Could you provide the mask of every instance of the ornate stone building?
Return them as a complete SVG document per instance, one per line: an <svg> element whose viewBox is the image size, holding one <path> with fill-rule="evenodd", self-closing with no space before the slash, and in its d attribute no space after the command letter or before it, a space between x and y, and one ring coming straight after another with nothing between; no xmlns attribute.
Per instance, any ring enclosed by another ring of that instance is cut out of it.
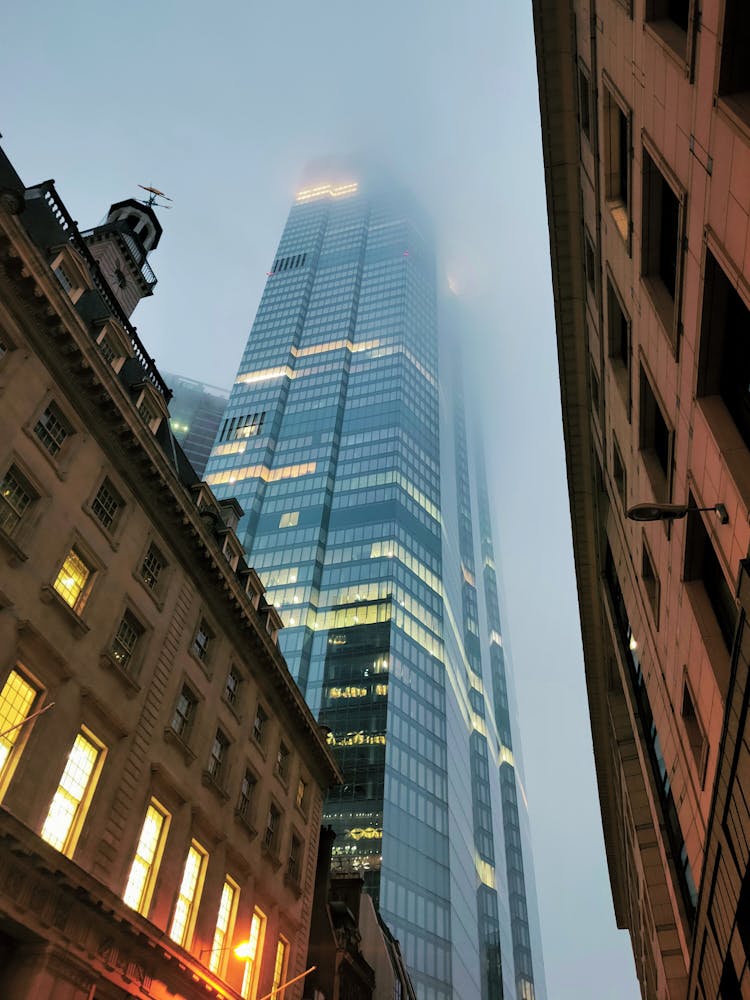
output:
<svg viewBox="0 0 750 1000"><path fill-rule="evenodd" d="M587 684L604 831L617 922L630 930L643 997L732 999L750 996L750 761L748 719L748 548L750 537L750 7L744 0L533 0L564 426Z"/></svg>
<svg viewBox="0 0 750 1000"><path fill-rule="evenodd" d="M18 998L263 997L305 971L323 792L340 779L336 765L276 646L279 617L264 600L262 583L244 560L234 529L242 512L235 500L219 501L193 471L169 430L169 392L128 319L136 303L157 281L146 259L161 232L153 207L131 200L114 205L104 226L80 234L50 181L27 189L0 152L0 996ZM301 978L277 996L297 1000L304 990Z"/></svg>

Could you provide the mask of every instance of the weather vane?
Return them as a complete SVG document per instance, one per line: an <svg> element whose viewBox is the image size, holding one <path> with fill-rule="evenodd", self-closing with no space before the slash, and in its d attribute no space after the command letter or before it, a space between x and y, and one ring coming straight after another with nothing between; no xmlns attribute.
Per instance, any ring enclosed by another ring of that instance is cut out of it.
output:
<svg viewBox="0 0 750 1000"><path fill-rule="evenodd" d="M149 207L158 208L169 209L173 206L164 204L157 200L160 198L170 202L173 200L162 191L151 186L146 186L138 184L140 188L148 193L148 199L141 200L141 203Z"/></svg>

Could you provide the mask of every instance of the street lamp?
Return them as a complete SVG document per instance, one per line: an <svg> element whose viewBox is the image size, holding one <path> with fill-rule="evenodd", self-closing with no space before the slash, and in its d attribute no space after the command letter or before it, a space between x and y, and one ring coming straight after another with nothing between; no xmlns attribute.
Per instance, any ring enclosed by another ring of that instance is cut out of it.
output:
<svg viewBox="0 0 750 1000"><path fill-rule="evenodd" d="M729 520L728 512L724 504L718 503L709 507L694 507L687 505L659 503L643 503L635 505L627 510L626 517L631 520L640 522L661 521L671 521L683 518L690 512L714 512L722 525L728 524Z"/></svg>
<svg viewBox="0 0 750 1000"><path fill-rule="evenodd" d="M236 957L241 960L246 961L252 959L254 954L252 945L250 941L244 941L233 947L231 945L220 948L205 948L200 951L199 961L202 961L204 954L222 953L229 950L233 950Z"/></svg>

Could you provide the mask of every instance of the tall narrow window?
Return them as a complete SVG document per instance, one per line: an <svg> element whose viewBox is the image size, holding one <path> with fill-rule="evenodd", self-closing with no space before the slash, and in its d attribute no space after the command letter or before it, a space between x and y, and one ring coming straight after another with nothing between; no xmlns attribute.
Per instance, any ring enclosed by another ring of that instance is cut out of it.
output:
<svg viewBox="0 0 750 1000"><path fill-rule="evenodd" d="M116 524L124 502L107 477L99 488L91 506L92 511L107 532L112 532Z"/></svg>
<svg viewBox="0 0 750 1000"><path fill-rule="evenodd" d="M14 751L24 735L24 723L32 711L39 692L18 670L11 670L0 693L0 766L0 788L1 790L13 764Z"/></svg>
<svg viewBox="0 0 750 1000"><path fill-rule="evenodd" d="M195 839L191 844L186 860L174 913L169 932L170 937L185 949L189 948L202 889L208 854Z"/></svg>
<svg viewBox="0 0 750 1000"><path fill-rule="evenodd" d="M612 469L613 479L622 507L623 511L627 511L627 482L624 464L620 450L616 440L613 438L613 456Z"/></svg>
<svg viewBox="0 0 750 1000"><path fill-rule="evenodd" d="M591 138L591 88L589 74L579 62L578 71L579 120L581 132L589 142Z"/></svg>
<svg viewBox="0 0 750 1000"><path fill-rule="evenodd" d="M201 619L193 640L192 649L193 653L204 663L208 661L210 649L214 634L205 619Z"/></svg>
<svg viewBox="0 0 750 1000"><path fill-rule="evenodd" d="M261 705L258 703L253 728L253 737L258 744L262 746L265 738L265 724L267 720L267 714Z"/></svg>
<svg viewBox="0 0 750 1000"><path fill-rule="evenodd" d="M272 985L272 990L278 990L286 980L288 961L288 955L289 945L287 940L282 936L280 936L277 944Z"/></svg>
<svg viewBox="0 0 750 1000"><path fill-rule="evenodd" d="M246 1000L256 1000L258 983L265 934L266 918L262 911L256 908L253 913L248 940L248 954L241 989L241 996Z"/></svg>
<svg viewBox="0 0 750 1000"><path fill-rule="evenodd" d="M676 318L678 294L678 281L681 258L681 213L680 200L648 152L643 150L643 164L642 274L658 316L673 342L676 336Z"/></svg>
<svg viewBox="0 0 750 1000"><path fill-rule="evenodd" d="M300 839L293 834L291 838L289 855L287 863L287 876L293 883L298 883L300 879L301 865L301 857L302 845Z"/></svg>
<svg viewBox="0 0 750 1000"><path fill-rule="evenodd" d="M101 768L104 754L104 746L85 728L76 737L41 831L41 838L67 856L72 857Z"/></svg>
<svg viewBox="0 0 750 1000"><path fill-rule="evenodd" d="M279 811L272 803L269 807L263 839L263 845L270 853L275 854L277 849L279 828L281 815Z"/></svg>
<svg viewBox="0 0 750 1000"><path fill-rule="evenodd" d="M33 503L39 497L22 474L16 465L11 465L0 482L0 530L10 537L15 534L24 517Z"/></svg>
<svg viewBox="0 0 750 1000"><path fill-rule="evenodd" d="M698 716L687 680L683 682L683 695L681 716L688 739L696 770L699 783L702 788L705 777L706 753L707 743L703 729Z"/></svg>
<svg viewBox="0 0 750 1000"><path fill-rule="evenodd" d="M136 654L139 642L144 633L144 628L130 611L125 611L112 642L110 650L112 657L122 670L129 671L133 668L133 659Z"/></svg>
<svg viewBox="0 0 750 1000"><path fill-rule="evenodd" d="M689 518L687 526L684 577L686 581L700 581L716 620L721 635L726 646L727 652L731 651L738 615L737 607L732 589L726 579L720 562L701 516L696 514ZM695 505L691 496L691 507Z"/></svg>
<svg viewBox="0 0 750 1000"><path fill-rule="evenodd" d="M609 354L615 379L626 407L629 420L631 413L631 327L630 322L623 309L619 295L611 279L607 278L607 306Z"/></svg>
<svg viewBox="0 0 750 1000"><path fill-rule="evenodd" d="M172 721L172 731L184 741L188 739L194 718L197 705L197 699L190 688L186 685L183 686L177 700Z"/></svg>
<svg viewBox="0 0 750 1000"><path fill-rule="evenodd" d="M222 784L229 745L229 740L220 729L216 731L209 758L207 770L211 778L218 784Z"/></svg>
<svg viewBox="0 0 750 1000"><path fill-rule="evenodd" d="M746 122L750 123L750 60L747 55L750 50L750 5L744 0L725 0L725 15L721 56L721 66L719 86L719 93L734 111L740 115Z"/></svg>
<svg viewBox="0 0 750 1000"><path fill-rule="evenodd" d="M157 800L152 799L146 813L123 896L124 903L143 915L147 916L169 826L170 816Z"/></svg>
<svg viewBox="0 0 750 1000"><path fill-rule="evenodd" d="M150 590L155 591L159 590L159 584L163 577L163 572L166 566L166 560L156 545L151 544L147 552L141 567L140 574L141 578L145 584Z"/></svg>
<svg viewBox="0 0 750 1000"><path fill-rule="evenodd" d="M604 147L605 195L608 207L618 230L623 239L627 240L629 236L630 220L630 116L623 108L611 90L605 86L604 95Z"/></svg>
<svg viewBox="0 0 750 1000"><path fill-rule="evenodd" d="M241 785L240 794L237 809L238 812L244 819L249 820L253 796L256 784L256 780L251 771L246 770Z"/></svg>
<svg viewBox="0 0 750 1000"><path fill-rule="evenodd" d="M209 966L211 971L221 976L225 974L227 964L229 947L226 942L231 941L239 895L239 887L227 874L222 890L213 941L210 955Z"/></svg>
<svg viewBox="0 0 750 1000"><path fill-rule="evenodd" d="M669 496L671 476L672 450L672 435L644 369L640 368L640 447L645 466L657 501L666 502Z"/></svg>
<svg viewBox="0 0 750 1000"><path fill-rule="evenodd" d="M242 679L240 674L236 667L232 666L228 674L225 689L224 695L226 699L232 707L237 707L239 697L239 693Z"/></svg>
<svg viewBox="0 0 750 1000"><path fill-rule="evenodd" d="M93 573L92 567L88 564L78 549L74 547L69 552L62 566L54 583L54 589L72 609L79 613L82 611L90 589L90 585Z"/></svg>
<svg viewBox="0 0 750 1000"><path fill-rule="evenodd" d="M589 288L594 295L596 292L596 255L593 241L588 232L584 229L584 266L586 281Z"/></svg>
<svg viewBox="0 0 750 1000"><path fill-rule="evenodd" d="M277 775L285 783L288 779L290 753L288 747L281 741L278 751L275 770Z"/></svg>

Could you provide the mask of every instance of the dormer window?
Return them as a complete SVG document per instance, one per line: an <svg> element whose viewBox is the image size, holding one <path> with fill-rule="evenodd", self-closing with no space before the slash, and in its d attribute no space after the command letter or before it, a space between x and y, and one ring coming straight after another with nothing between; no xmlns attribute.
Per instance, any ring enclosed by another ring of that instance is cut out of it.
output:
<svg viewBox="0 0 750 1000"><path fill-rule="evenodd" d="M136 407L145 423L153 433L157 431L163 418L167 417L167 409L164 400L155 388L149 383L142 383L136 401Z"/></svg>
<svg viewBox="0 0 750 1000"><path fill-rule="evenodd" d="M222 550L232 570L236 570L239 562L239 559L242 554L242 547L233 532L226 534Z"/></svg>
<svg viewBox="0 0 750 1000"><path fill-rule="evenodd" d="M132 348L129 336L120 324L112 318L103 323L95 339L96 343L107 362L111 365L115 372L119 372L126 359L132 356Z"/></svg>
<svg viewBox="0 0 750 1000"><path fill-rule="evenodd" d="M65 292L75 305L84 292L93 288L93 282L87 267L80 255L71 245L67 244L59 248L51 262L51 268Z"/></svg>

